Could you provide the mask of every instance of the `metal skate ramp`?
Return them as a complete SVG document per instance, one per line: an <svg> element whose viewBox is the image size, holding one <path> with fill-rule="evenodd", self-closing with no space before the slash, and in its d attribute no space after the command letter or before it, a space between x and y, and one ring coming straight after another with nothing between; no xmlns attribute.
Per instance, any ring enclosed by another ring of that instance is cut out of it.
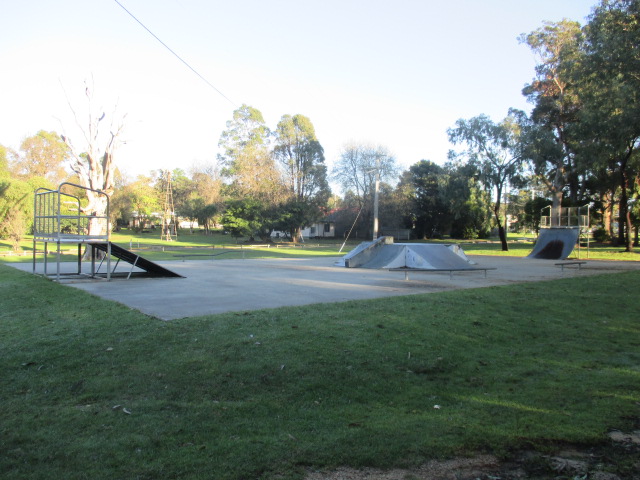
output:
<svg viewBox="0 0 640 480"><path fill-rule="evenodd" d="M431 244L395 243L387 237L382 237L376 241L363 243L343 258L344 266L350 268L390 269L443 270L476 270L475 263L468 258L461 247L455 244Z"/></svg>
<svg viewBox="0 0 640 480"><path fill-rule="evenodd" d="M109 195L102 191L63 181L56 190L45 188L38 188L34 194L33 238L33 255L32 270L35 275L36 269L37 244L43 244L43 254L44 275L49 277L47 257L49 244L56 244L56 268L55 277L59 282L62 275L80 277L105 277L108 281L116 272L116 268L121 260L132 265L129 271L124 274L128 279L133 275L140 276L140 269L143 275L159 277L183 277L110 241L109 206ZM77 245L77 270L73 272L61 272L61 245ZM82 199L92 194L105 203L104 212L87 212ZM90 271L86 273L82 272L83 247L91 251ZM104 263L106 263L106 273L99 272ZM117 261L112 269L111 257L115 257ZM97 270L96 265L97 260L101 260ZM104 252L105 255L98 255L98 251Z"/></svg>
<svg viewBox="0 0 640 480"><path fill-rule="evenodd" d="M540 230L538 238L532 251L526 258L546 259L563 260L569 256L573 250L578 240L579 234L579 228L556 227L558 228L545 228Z"/></svg>
<svg viewBox="0 0 640 480"><path fill-rule="evenodd" d="M110 253L113 257L126 262L132 266L128 276L129 278L134 267L136 267L144 271L145 276L158 277L163 277L184 278L184 277L152 261L140 256L133 252L111 242L90 242L91 249L100 250L106 254Z"/></svg>

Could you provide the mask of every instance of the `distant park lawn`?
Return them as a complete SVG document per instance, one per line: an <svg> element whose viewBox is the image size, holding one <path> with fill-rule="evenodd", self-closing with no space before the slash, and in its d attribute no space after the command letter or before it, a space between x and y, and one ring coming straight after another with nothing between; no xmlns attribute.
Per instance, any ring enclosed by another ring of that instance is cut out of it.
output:
<svg viewBox="0 0 640 480"><path fill-rule="evenodd" d="M0 478L5 479L302 479L307 471L341 466L386 468L416 466L429 460L491 453L507 460L520 449L551 453L566 446L608 446L607 431L635 429L640 399L640 272L634 272L404 297L214 315L164 322L67 286L0 265L0 371ZM616 474L629 479L635 462L632 457L616 459Z"/></svg>
<svg viewBox="0 0 640 480"><path fill-rule="evenodd" d="M217 231L210 235L205 235L197 231L181 230L178 236L170 241L162 240L159 231L149 231L138 233L124 229L112 234L112 241L126 248L131 248L151 260L204 259L218 260L234 258L262 258L324 256L338 256L344 254L366 239L351 239L346 242L340 238L310 239L305 242L295 244L277 238L268 244L258 241L251 243L242 238L238 239ZM509 238L509 252L502 252L499 241L483 240L474 241L450 239L432 241L439 243L460 243L465 252L471 255L491 255L524 257L529 254L533 247L533 238L512 234ZM580 249L575 248L571 256L583 259L629 261L640 261L640 246L637 252L624 252L622 247L592 243L587 248L584 244ZM0 240L0 262L5 261L27 262L32 260L32 241L28 236L21 244L23 251L20 255L13 255L10 243ZM63 260L72 262L76 257L76 247L71 245L63 245ZM50 245L49 250L55 249L55 245Z"/></svg>

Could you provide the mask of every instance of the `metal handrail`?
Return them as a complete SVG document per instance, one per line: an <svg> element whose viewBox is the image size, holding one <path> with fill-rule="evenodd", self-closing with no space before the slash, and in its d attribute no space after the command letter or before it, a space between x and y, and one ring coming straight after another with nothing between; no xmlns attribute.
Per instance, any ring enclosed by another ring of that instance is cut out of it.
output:
<svg viewBox="0 0 640 480"><path fill-rule="evenodd" d="M110 231L108 223L110 211L109 196L104 192L68 182L62 182L56 190L41 187L36 190L34 198L34 238L42 239L69 240L77 239L92 240L110 240ZM63 186L70 186L94 192L106 199L106 213L102 215L86 215L82 213L81 201L79 197L62 191ZM103 221L105 234L90 235L86 232L92 220ZM64 198L71 200L74 205L72 214L63 214ZM62 232L65 226L62 220L70 220L72 234Z"/></svg>
<svg viewBox="0 0 640 480"><path fill-rule="evenodd" d="M36 242L44 242L44 272L47 276L47 244L54 241L57 245L57 278L60 279L61 243L78 243L78 274L81 274L81 255L80 250L81 244L95 242L107 242L107 258L108 268L107 279L110 279L110 237L109 218L110 212L109 197L105 192L68 182L64 182L59 185L57 190L42 187L35 190L34 199L33 244L33 271L36 272ZM105 214L83 214L81 197L62 191L66 186L92 192L104 198L106 202ZM99 230L106 232L90 236L89 232L92 222L98 222ZM92 255L92 276L94 272L94 260Z"/></svg>
<svg viewBox="0 0 640 480"><path fill-rule="evenodd" d="M550 214L540 216L540 225L542 228L557 227L570 227L589 228L589 215L590 205L588 204L581 207L562 207L556 211L554 216L552 206L544 207L541 211L541 213L548 209ZM587 209L587 215L581 214L581 210L585 208Z"/></svg>

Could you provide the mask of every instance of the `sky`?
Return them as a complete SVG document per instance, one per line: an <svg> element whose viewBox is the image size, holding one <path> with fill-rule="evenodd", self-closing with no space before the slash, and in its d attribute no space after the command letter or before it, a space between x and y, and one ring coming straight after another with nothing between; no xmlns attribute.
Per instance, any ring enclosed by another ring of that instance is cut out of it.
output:
<svg viewBox="0 0 640 480"><path fill-rule="evenodd" d="M598 0L238 0L31 0L3 2L0 36L0 143L17 150L23 139L42 129L65 133L80 150L84 142L69 105L84 127L89 110L85 95L85 81L94 86L93 109L125 124L115 159L119 169L132 178L159 169L189 168L215 163L220 135L236 109L244 103L261 111L268 127L274 130L282 115L304 114L312 121L330 169L346 145L353 142L386 147L403 170L423 159L443 164L451 147L446 132L459 119L485 114L499 122L511 107L531 111L520 90L534 78L535 56L517 37L541 27L544 21L575 20L583 24ZM199 77L122 9L122 5L205 79Z"/></svg>

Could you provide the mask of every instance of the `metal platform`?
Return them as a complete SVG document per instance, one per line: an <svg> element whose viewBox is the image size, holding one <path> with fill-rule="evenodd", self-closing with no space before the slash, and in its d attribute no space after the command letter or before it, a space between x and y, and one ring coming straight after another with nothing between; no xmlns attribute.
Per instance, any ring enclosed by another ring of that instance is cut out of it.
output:
<svg viewBox="0 0 640 480"><path fill-rule="evenodd" d="M42 249L44 269L42 273L46 276L53 276L59 281L64 276L103 278L110 280L121 260L132 265L131 269L126 273L126 278L130 278L136 267L144 271L146 276L167 277L183 277L110 241L109 210L109 196L103 192L67 182L63 182L56 190L40 188L35 191L34 201L33 274L37 273L36 262L38 251L38 244L44 244ZM61 245L77 244L77 272L61 272ZM88 196L89 192L107 207L104 214L88 213L83 210L81 198ZM49 244L56 244L56 266L55 273L49 273L48 268ZM89 257L90 263L89 271L83 272L83 257ZM118 259L112 269L112 256ZM102 274L101 269L106 262L106 268Z"/></svg>

